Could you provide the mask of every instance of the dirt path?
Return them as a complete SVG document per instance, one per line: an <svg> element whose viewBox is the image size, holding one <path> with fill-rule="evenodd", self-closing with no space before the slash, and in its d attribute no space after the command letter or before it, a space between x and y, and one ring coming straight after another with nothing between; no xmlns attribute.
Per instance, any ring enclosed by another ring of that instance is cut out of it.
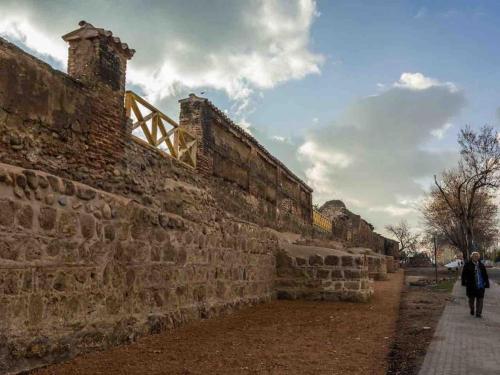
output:
<svg viewBox="0 0 500 375"><path fill-rule="evenodd" d="M37 375L46 374L142 374L338 374L385 375L387 364L386 358L394 335L403 276L401 272L390 276L389 281L375 282L375 297L368 304L295 301L276 301L240 311L225 317L196 322L175 330L143 338L133 344L79 357L69 362L36 371Z"/></svg>
<svg viewBox="0 0 500 375"><path fill-rule="evenodd" d="M455 275L444 270L439 271L440 283L436 286L427 284L435 282L434 270L430 268L424 269L414 269L406 270L407 281L412 281L412 285L405 285L402 293L399 319L397 325L397 333L389 358L389 367L386 375L417 375L420 368L442 312L446 304L451 298L451 289L455 280Z"/></svg>

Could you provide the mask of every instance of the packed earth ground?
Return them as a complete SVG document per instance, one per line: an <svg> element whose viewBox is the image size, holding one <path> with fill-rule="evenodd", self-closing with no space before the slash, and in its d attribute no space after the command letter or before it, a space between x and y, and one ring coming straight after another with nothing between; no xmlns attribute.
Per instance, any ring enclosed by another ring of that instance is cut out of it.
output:
<svg viewBox="0 0 500 375"><path fill-rule="evenodd" d="M294 301L275 301L245 309L223 317L195 322L174 330L143 338L132 344L104 351L80 356L68 362L34 371L36 375L61 374L76 375L95 374L288 374L384 375L387 370L387 359L395 333L401 291L403 284L403 271L389 275L389 281L374 281L375 295L369 303Z"/></svg>

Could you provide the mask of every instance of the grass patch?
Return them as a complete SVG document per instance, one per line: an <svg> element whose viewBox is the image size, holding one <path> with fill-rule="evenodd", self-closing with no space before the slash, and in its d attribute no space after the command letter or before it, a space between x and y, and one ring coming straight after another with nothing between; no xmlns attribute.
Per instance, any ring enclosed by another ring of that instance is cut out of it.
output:
<svg viewBox="0 0 500 375"><path fill-rule="evenodd" d="M451 279L442 280L437 283L439 284L432 285L431 288L436 291L442 292L446 292L451 293L451 292L456 281L456 278L449 278Z"/></svg>

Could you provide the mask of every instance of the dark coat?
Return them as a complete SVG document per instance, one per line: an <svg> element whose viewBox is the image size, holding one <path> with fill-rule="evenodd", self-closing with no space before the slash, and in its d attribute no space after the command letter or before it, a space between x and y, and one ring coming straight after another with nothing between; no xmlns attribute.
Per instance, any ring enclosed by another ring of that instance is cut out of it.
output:
<svg viewBox="0 0 500 375"><path fill-rule="evenodd" d="M475 274L475 266L472 261L468 261L463 268L461 279L462 285L466 287L466 292L468 297L473 297L484 298L484 289L478 289ZM479 269L485 284L486 289L490 287L489 283L489 279L485 267L481 261L479 261Z"/></svg>

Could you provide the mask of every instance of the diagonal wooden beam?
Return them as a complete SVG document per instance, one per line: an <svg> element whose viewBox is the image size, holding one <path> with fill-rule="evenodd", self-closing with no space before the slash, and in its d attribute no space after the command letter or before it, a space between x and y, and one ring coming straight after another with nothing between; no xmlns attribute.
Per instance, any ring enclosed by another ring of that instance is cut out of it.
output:
<svg viewBox="0 0 500 375"><path fill-rule="evenodd" d="M153 118L154 114L155 115L154 113L151 113L144 117L143 116L143 121L146 122ZM134 130L140 126L140 122L138 121L133 124L132 130Z"/></svg>

